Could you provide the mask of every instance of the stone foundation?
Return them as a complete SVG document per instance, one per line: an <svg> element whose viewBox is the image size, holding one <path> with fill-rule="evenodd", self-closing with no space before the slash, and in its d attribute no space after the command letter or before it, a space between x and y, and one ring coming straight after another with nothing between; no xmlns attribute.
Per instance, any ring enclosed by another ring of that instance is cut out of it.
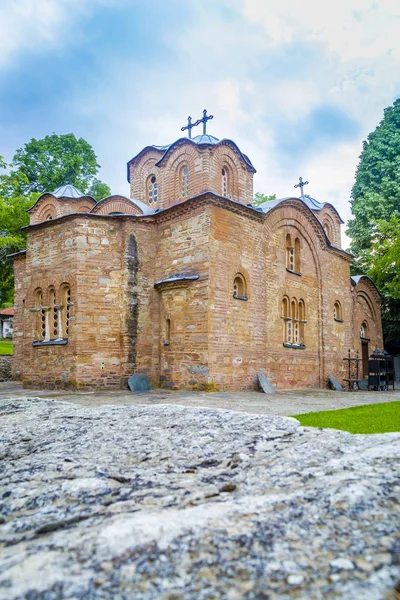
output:
<svg viewBox="0 0 400 600"><path fill-rule="evenodd" d="M11 371L12 357L7 355L1 355L0 358L0 382L3 382L11 380Z"/></svg>

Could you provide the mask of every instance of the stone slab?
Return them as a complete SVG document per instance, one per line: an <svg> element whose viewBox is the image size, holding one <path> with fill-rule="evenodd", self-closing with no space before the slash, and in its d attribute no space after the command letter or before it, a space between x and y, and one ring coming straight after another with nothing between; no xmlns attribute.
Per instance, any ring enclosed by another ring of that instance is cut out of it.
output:
<svg viewBox="0 0 400 600"><path fill-rule="evenodd" d="M330 376L329 379L329 383L331 388L337 391L343 391L343 387L342 386L337 380L334 376Z"/></svg>
<svg viewBox="0 0 400 600"><path fill-rule="evenodd" d="M151 390L151 384L149 378L144 374L137 373L133 375L128 379L128 386L131 392L145 392Z"/></svg>
<svg viewBox="0 0 400 600"><path fill-rule="evenodd" d="M266 394L275 394L276 392L275 388L273 386L268 379L262 370L261 369L258 373L258 379L261 387Z"/></svg>
<svg viewBox="0 0 400 600"><path fill-rule="evenodd" d="M8 397L0 401L0 451L2 456L0 550L0 600L19 600L31 598L112 600L130 598L153 600L227 598L307 600L355 598L381 600L400 577L398 531L398 466L400 434L354 435L341 431L302 428L294 418L168 405L133 405L83 406L51 399Z"/></svg>

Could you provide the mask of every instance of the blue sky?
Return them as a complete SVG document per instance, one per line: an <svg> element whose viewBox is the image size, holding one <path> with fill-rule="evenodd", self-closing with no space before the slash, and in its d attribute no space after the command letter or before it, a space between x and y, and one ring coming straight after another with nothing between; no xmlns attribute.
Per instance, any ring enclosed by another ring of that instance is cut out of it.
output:
<svg viewBox="0 0 400 600"><path fill-rule="evenodd" d="M126 162L147 144L166 144L178 138L189 114L198 119L204 107L215 116L208 129L214 136L232 138L256 166L255 190L281 197L291 195L300 174L310 182L307 192L321 201L334 202L345 220L350 216L348 200L363 140L382 118L384 108L400 95L400 4L397 0L338 0L331 2L284 0L60 0L2 0L0 28L0 153L10 160L15 150L34 137L72 132L92 143L101 164L100 178L111 186L112 191L127 194Z"/></svg>

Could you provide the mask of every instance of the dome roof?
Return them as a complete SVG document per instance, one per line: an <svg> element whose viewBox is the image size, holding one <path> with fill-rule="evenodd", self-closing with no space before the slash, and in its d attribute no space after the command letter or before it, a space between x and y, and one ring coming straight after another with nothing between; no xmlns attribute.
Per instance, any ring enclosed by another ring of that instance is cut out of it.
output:
<svg viewBox="0 0 400 600"><path fill-rule="evenodd" d="M73 185L71 184L66 184L68 185L61 186L52 192L51 193L54 197L59 198L80 198L85 196L87 195L83 193L79 190Z"/></svg>
<svg viewBox="0 0 400 600"><path fill-rule="evenodd" d="M338 212L332 204L326 202L322 203L313 198L309 196L304 195L297 198L307 206L310 210L314 212L318 212L324 208L325 205L331 207L338 216L342 224L343 222ZM267 201L261 204L256 209L261 212L267 213L273 208L285 201L292 199L294 197L287 197L283 198Z"/></svg>
<svg viewBox="0 0 400 600"><path fill-rule="evenodd" d="M202 144L209 144L214 145L218 143L219 139L211 135L207 134L200 134L202 135L198 135L193 138L192 137L192 141L199 145Z"/></svg>

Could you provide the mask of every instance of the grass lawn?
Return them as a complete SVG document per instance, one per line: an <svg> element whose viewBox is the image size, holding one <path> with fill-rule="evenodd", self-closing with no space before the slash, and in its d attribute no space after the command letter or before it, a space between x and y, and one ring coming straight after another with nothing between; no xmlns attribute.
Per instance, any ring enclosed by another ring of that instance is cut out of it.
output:
<svg viewBox="0 0 400 600"><path fill-rule="evenodd" d="M8 355L12 355L13 353L13 343L11 339L1 338L0 339L0 355L4 354Z"/></svg>
<svg viewBox="0 0 400 600"><path fill-rule="evenodd" d="M300 421L301 425L306 426L337 429L347 431L351 433L367 434L391 432L400 432L400 401L377 404L371 404L344 409L308 413L297 415L290 415Z"/></svg>

